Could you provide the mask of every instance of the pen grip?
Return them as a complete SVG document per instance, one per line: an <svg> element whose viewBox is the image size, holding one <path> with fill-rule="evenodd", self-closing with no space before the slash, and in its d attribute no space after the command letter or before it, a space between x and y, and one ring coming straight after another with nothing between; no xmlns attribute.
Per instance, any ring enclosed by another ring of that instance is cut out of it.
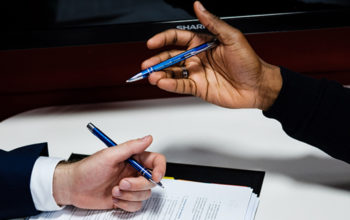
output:
<svg viewBox="0 0 350 220"><path fill-rule="evenodd" d="M191 57L205 50L209 47L211 47L211 45L207 43L205 43L189 50L179 54L171 58L153 66L151 72L159 71L166 68L171 66L175 64Z"/></svg>
<svg viewBox="0 0 350 220"><path fill-rule="evenodd" d="M90 122L88 125L89 130L102 141L109 147L117 146L117 144L101 131L92 124ZM127 159L127 162L139 172L142 173L140 174L146 178L146 179L151 180L152 176L151 172L149 171L140 164L135 160L131 157Z"/></svg>
<svg viewBox="0 0 350 220"><path fill-rule="evenodd" d="M152 178L152 174L145 168L141 165L135 160L133 158L129 158L128 160L127 158L127 162L132 166L143 176L147 179L151 179Z"/></svg>

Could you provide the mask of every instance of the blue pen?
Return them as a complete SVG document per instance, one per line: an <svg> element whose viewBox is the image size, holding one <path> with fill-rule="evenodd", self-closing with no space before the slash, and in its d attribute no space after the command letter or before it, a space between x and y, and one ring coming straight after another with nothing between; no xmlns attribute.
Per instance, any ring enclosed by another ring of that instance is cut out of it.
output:
<svg viewBox="0 0 350 220"><path fill-rule="evenodd" d="M160 63L143 70L126 81L127 82L132 82L143 79L147 77L153 72L159 71L182 61L200 53L216 46L218 41L214 40L213 41L205 43L186 51L175 56Z"/></svg>
<svg viewBox="0 0 350 220"><path fill-rule="evenodd" d="M153 183L160 186L160 187L164 188L164 187L161 182L156 182L152 179L152 175L149 170L148 170L131 157L127 159L127 162L133 167L143 176L148 180ZM87 126L88 129L103 142L109 147L116 146L117 144L101 131L95 126L91 123L90 122Z"/></svg>

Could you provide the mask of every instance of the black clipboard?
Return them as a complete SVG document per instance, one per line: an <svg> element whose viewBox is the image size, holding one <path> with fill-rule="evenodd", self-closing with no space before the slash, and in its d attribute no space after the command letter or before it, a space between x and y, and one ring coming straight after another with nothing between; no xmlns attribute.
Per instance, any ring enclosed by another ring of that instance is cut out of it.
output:
<svg viewBox="0 0 350 220"><path fill-rule="evenodd" d="M167 162L166 176L173 177L176 179L180 179L211 183L235 185L251 187L259 198L265 174L265 172L263 171L248 170L219 167L185 164L175 163L171 162ZM78 154L72 153L68 160L72 162L80 160L89 155Z"/></svg>

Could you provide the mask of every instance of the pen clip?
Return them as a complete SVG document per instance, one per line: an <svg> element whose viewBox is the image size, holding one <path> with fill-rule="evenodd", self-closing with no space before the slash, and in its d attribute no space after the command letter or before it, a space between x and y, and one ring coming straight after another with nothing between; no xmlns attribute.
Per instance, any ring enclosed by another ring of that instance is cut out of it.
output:
<svg viewBox="0 0 350 220"><path fill-rule="evenodd" d="M185 59L187 59L192 56L196 55L196 53L194 51L185 55L184 56Z"/></svg>
<svg viewBox="0 0 350 220"><path fill-rule="evenodd" d="M198 50L194 51L193 51L183 56L186 58L186 59L190 57L198 54L213 47L217 45L217 39L215 39L210 42L208 42L206 46Z"/></svg>

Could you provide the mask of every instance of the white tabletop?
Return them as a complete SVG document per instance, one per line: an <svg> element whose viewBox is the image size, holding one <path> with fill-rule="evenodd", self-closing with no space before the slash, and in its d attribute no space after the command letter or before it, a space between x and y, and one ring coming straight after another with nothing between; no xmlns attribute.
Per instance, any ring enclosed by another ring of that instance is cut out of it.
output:
<svg viewBox="0 0 350 220"><path fill-rule="evenodd" d="M350 165L330 157L316 148L293 139L286 135L277 121L264 117L261 111L250 109L239 109L235 110L222 108L204 102L194 97L120 102L52 107L37 109L14 116L0 123L0 145L2 149L8 150L33 143L48 142L50 156L68 158L71 153L91 154L105 147L100 141L89 132L86 126L89 122L93 123L118 143L152 134L154 141L149 150L165 154L169 162L193 164L267 171L260 196L261 200L255 220L267 220L278 219L291 220L316 219L321 220L338 219L350 220Z"/></svg>

